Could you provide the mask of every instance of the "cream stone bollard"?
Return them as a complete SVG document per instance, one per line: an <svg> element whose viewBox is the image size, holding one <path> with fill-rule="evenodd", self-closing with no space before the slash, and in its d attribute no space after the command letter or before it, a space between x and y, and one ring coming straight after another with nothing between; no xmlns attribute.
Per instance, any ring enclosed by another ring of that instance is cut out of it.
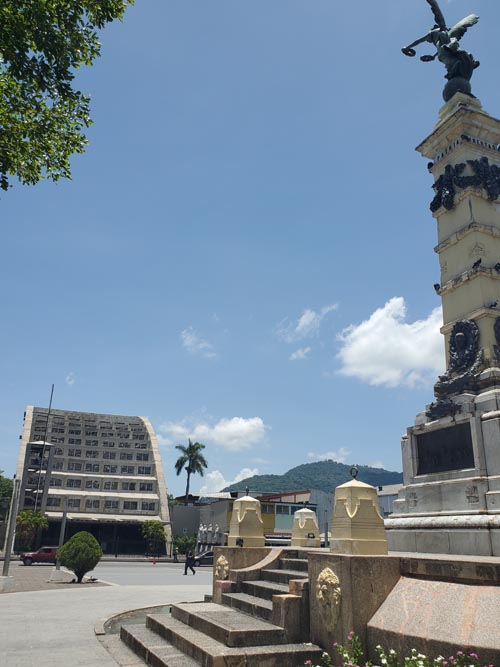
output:
<svg viewBox="0 0 500 667"><path fill-rule="evenodd" d="M384 555L388 553L387 541L384 526L384 522L380 512L376 488L355 479L337 487L335 493L334 511L332 517L332 536L330 542L330 551L341 554L364 555Z"/></svg>
<svg viewBox="0 0 500 667"><path fill-rule="evenodd" d="M292 547L312 547L310 548L320 547L320 543L319 528L317 520L316 513L310 509L304 508L294 513L291 544Z"/></svg>
<svg viewBox="0 0 500 667"><path fill-rule="evenodd" d="M265 543L261 513L260 502L256 499L246 495L234 501L230 524L228 540L228 546L263 547Z"/></svg>

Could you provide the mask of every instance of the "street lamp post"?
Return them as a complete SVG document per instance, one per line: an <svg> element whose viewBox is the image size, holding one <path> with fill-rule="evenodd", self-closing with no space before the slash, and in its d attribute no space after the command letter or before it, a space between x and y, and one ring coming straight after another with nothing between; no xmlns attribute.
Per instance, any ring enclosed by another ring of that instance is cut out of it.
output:
<svg viewBox="0 0 500 667"><path fill-rule="evenodd" d="M328 511L329 510L325 509L325 536L324 540L325 548L328 548L329 546L328 524Z"/></svg>
<svg viewBox="0 0 500 667"><path fill-rule="evenodd" d="M12 583L8 576L12 549L14 538L18 504L20 489L20 480L14 477L13 491L10 506L8 520L8 526L4 554L4 560L2 572L2 576L0 579L0 591L8 589Z"/></svg>

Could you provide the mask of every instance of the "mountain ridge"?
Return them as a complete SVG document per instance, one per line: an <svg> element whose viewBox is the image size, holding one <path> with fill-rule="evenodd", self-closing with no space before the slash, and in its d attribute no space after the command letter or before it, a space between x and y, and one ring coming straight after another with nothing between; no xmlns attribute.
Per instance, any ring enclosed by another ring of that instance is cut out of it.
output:
<svg viewBox="0 0 500 667"><path fill-rule="evenodd" d="M352 479L350 472L351 466L338 462L330 460L313 462L299 465L289 470L283 474L255 475L225 487L222 491L242 491L248 486L251 493L282 493L310 489L316 489L331 493L335 487ZM373 486L381 486L402 483L403 479L403 472L390 471L380 468L374 468L370 466L359 465L357 479Z"/></svg>

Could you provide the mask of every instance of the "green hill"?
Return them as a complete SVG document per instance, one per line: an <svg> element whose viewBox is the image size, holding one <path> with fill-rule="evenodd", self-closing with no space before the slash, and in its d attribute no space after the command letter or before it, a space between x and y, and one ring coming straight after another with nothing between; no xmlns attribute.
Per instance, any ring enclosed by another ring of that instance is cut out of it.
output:
<svg viewBox="0 0 500 667"><path fill-rule="evenodd" d="M282 475L256 475L226 487L223 491L243 491L248 486L251 493L280 493L297 490L317 489L330 493L339 485L351 480L350 466L329 460L299 465L291 469ZM403 477L402 473L389 471L383 469L359 465L359 471L358 480L374 486L379 486L402 483Z"/></svg>

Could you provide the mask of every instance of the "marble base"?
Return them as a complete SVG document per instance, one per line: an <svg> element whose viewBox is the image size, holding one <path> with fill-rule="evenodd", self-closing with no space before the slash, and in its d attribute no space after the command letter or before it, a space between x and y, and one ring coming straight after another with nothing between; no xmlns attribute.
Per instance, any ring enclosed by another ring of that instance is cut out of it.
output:
<svg viewBox="0 0 500 667"><path fill-rule="evenodd" d="M2 576L4 575L0 576L0 593L4 593L8 592L12 590L14 586L14 578L11 576Z"/></svg>
<svg viewBox="0 0 500 667"><path fill-rule="evenodd" d="M430 422L424 413L417 415L414 426L410 427L402 441L404 485L394 503L394 513L385 521L389 550L396 551L492 556L500 556L500 389L493 388L476 395L466 394L452 398L462 408L459 413ZM460 461L467 463L467 467L460 467Z"/></svg>

